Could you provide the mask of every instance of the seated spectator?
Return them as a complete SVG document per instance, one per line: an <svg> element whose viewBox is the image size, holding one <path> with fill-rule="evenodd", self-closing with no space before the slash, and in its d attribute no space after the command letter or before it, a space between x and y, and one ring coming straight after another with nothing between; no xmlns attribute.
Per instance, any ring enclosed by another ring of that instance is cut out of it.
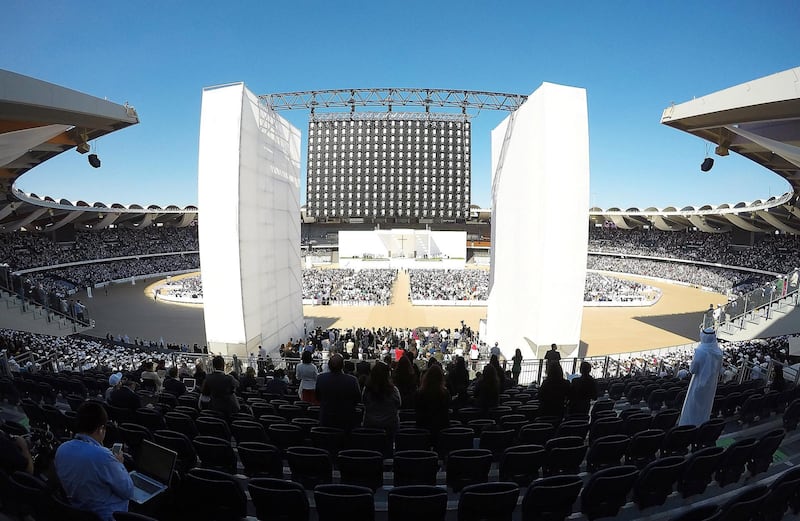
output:
<svg viewBox="0 0 800 521"><path fill-rule="evenodd" d="M122 382L111 394L111 398L110 405L117 407L133 410L141 408L142 404L140 396L135 391L137 386L136 382L127 377L123 378Z"/></svg>
<svg viewBox="0 0 800 521"><path fill-rule="evenodd" d="M106 391L104 395L106 402L109 403L111 402L111 396L114 391L120 387L123 377L122 372L117 373L113 374L109 377L109 386Z"/></svg>
<svg viewBox="0 0 800 521"><path fill-rule="evenodd" d="M77 432L74 439L63 444L58 448L55 458L55 467L56 473L71 505L77 508L94 512L104 521L113 521L113 512L128 510L128 501L133 497L134 487L131 479L123 464L123 456L121 452L116 455L102 445L106 434L107 415L102 405L96 402L89 401L82 403L77 412Z"/></svg>
<svg viewBox="0 0 800 521"><path fill-rule="evenodd" d="M177 397L187 393L186 386L178 378L178 369L174 366L167 371L167 376L164 381L163 386L163 390Z"/></svg>
<svg viewBox="0 0 800 521"><path fill-rule="evenodd" d="M239 388L246 391L251 390L255 390L258 386L256 378L255 368L252 366L247 366L249 367L245 370L245 374L240 378L239 383Z"/></svg>
<svg viewBox="0 0 800 521"><path fill-rule="evenodd" d="M283 369L278 369L274 371L273 378L267 381L265 387L265 393L283 395L288 392L288 383Z"/></svg>
<svg viewBox="0 0 800 521"><path fill-rule="evenodd" d="M31 474L34 470L33 460L30 453L27 440L21 436L12 436L0 429L0 470L9 475L17 471L25 472Z"/></svg>
<svg viewBox="0 0 800 521"><path fill-rule="evenodd" d="M152 382L151 386L154 386L156 392L160 392L162 387L162 383L161 379L158 374L154 370L154 366L153 362L147 362L143 365L143 369L140 377L143 383L146 382Z"/></svg>

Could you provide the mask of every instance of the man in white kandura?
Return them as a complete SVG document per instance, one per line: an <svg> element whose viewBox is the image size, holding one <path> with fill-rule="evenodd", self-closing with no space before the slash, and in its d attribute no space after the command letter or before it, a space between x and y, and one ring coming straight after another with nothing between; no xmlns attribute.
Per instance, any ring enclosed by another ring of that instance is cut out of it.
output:
<svg viewBox="0 0 800 521"><path fill-rule="evenodd" d="M721 370L723 354L718 345L714 329L706 328L701 332L700 343L696 349L690 368L692 376L678 425L694 425L698 426L709 420Z"/></svg>

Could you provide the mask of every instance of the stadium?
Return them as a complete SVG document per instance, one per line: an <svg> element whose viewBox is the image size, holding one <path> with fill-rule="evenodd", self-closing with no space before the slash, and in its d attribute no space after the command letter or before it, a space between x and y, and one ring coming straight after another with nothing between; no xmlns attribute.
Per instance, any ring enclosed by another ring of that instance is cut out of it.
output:
<svg viewBox="0 0 800 521"><path fill-rule="evenodd" d="M537 212L510 213L517 192L534 182L515 173L528 157L513 145L540 102L571 110L574 93L546 85L532 95L431 89L356 89L253 95L241 84L205 89L200 142L200 202L183 208L67 200L24 192L14 185L21 175L62 153L88 153L95 139L140 124L136 109L0 69L0 252L3 417L7 433L36 432L38 448L65 441L77 432L74 419L81 402L104 395L115 372L140 378L139 401L150 409L127 411L109 403L106 447L121 442L133 468L145 438L176 452L172 470L181 480L156 500L130 509L159 520L190 515L169 506L170 496L184 501L210 490L227 490L217 506L190 511L197 519L272 519L287 502L298 519L358 518L399 519L429 511L431 519L790 519L800 500L800 475L786 468L798 460L799 373L793 364L798 332L800 142L797 67L664 109L660 123L712 143L717 157L738 153L789 182L792 190L779 196L711 207L588 208L588 169L581 178L581 152L573 152L575 178L537 192ZM314 352L313 365L324 367L335 351L344 354L346 373L409 358L419 374L444 365L453 402L437 441L421 426L413 408L400 408L396 429L357 427L348 436L319 424L320 406L306 400L294 377L303 351ZM239 412L221 421L199 407L197 392L173 396L141 376L147 361L190 378L211 368L214 353L239 380L252 367L254 385L238 390ZM715 327L725 356L709 419L701 425L677 425L688 387L688 373L700 328ZM471 206L471 118L482 110L507 111L510 117L492 133L495 179L493 208ZM18 518L91 519L46 487L15 474L2 477L2 510ZM551 337L558 350L561 372L575 379L583 362L598 384L590 406L549 415L537 394L551 374L546 361ZM270 153L242 139L236 146L239 184L218 182L227 148L225 106L247 115L236 122ZM300 207L296 131L279 116L282 110L309 110L305 207ZM510 244L527 253L564 248L564 256L530 268L509 263ZM490 407L481 407L478 373L494 372L497 366L502 390ZM461 390L449 379L461 358L468 384ZM541 312L528 337L507 331ZM576 130L559 122L547 132L567 136ZM279 394L270 386L286 373L290 381ZM543 157L562 156L557 149L535 148ZM46 471L44 456L33 461L40 476ZM100 156L88 154L90 166L100 167ZM548 215L549 228L537 225L539 215ZM558 335L571 327L574 341ZM248 145L257 161L246 162Z"/></svg>

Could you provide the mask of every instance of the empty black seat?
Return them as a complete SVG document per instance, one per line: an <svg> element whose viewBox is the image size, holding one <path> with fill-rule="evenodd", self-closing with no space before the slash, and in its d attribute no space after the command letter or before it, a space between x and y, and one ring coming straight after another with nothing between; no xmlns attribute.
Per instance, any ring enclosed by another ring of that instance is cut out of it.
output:
<svg viewBox="0 0 800 521"><path fill-rule="evenodd" d="M556 428L552 424L546 423L537 423L539 422L525 425L519 431L518 436L520 443L526 444L545 445L547 441L555 437Z"/></svg>
<svg viewBox="0 0 800 521"><path fill-rule="evenodd" d="M717 440L725 428L726 422L723 418L713 418L699 426L692 446L693 451L703 448L715 446Z"/></svg>
<svg viewBox="0 0 800 521"><path fill-rule="evenodd" d="M431 446L431 435L428 429L413 427L407 428L400 428L395 435L395 451L416 450L430 450Z"/></svg>
<svg viewBox="0 0 800 521"><path fill-rule="evenodd" d="M160 430L153 433L153 441L157 444L170 449L177 453L177 470L183 475L196 465L197 461L197 457L196 452L191 440L186 436L179 432L167 430Z"/></svg>
<svg viewBox="0 0 800 521"><path fill-rule="evenodd" d="M458 492L464 487L468 485L486 482L492 462L492 455L490 451L483 449L463 449L450 452L446 472L446 483L454 492Z"/></svg>
<svg viewBox="0 0 800 521"><path fill-rule="evenodd" d="M268 443L269 439L266 432L261 424L255 421L249 420L234 420L231 424L231 430L234 438L235 438L237 445L246 442L253 442Z"/></svg>
<svg viewBox="0 0 800 521"><path fill-rule="evenodd" d="M792 401L787 408L783 414L783 420L784 428L789 431L792 431L796 429L800 420L800 398L799 398Z"/></svg>
<svg viewBox="0 0 800 521"><path fill-rule="evenodd" d="M663 505L668 497L672 492L683 470L685 462L681 456L673 456L659 459L650 463L642 469L633 489L633 500L641 510L651 507Z"/></svg>
<svg viewBox="0 0 800 521"><path fill-rule="evenodd" d="M253 478L248 483L248 489L256 510L258 520L291 521L307 521L309 516L309 503L303 486L298 483L281 479L265 478Z"/></svg>
<svg viewBox="0 0 800 521"><path fill-rule="evenodd" d="M346 447L353 449L360 449L377 451L383 454L387 457L391 457L391 442L386 431L382 429L362 427L358 427L351 430L346 437Z"/></svg>
<svg viewBox="0 0 800 521"><path fill-rule="evenodd" d="M727 521L748 521L754 518L760 507L769 494L769 489L763 485L753 485L744 489L738 494L723 505L721 509L720 519Z"/></svg>
<svg viewBox="0 0 800 521"><path fill-rule="evenodd" d="M388 521L405 521L411 519L418 521L444 521L447 511L447 491L434 486L417 485L396 487L389 491L387 496L388 504Z"/></svg>
<svg viewBox="0 0 800 521"><path fill-rule="evenodd" d="M637 466L637 468L642 468L651 462L656 458L656 453L660 448L665 437L664 431L657 429L649 429L633 435L629 444L625 459L625 463Z"/></svg>
<svg viewBox="0 0 800 521"><path fill-rule="evenodd" d="M302 443L302 428L296 425L292 425L287 423L288 424L273 424L269 426L268 432L268 436L271 442L277 447L283 451L286 451L289 447L301 445Z"/></svg>
<svg viewBox="0 0 800 521"><path fill-rule="evenodd" d="M581 511L590 521L602 517L612 517L617 515L621 507L626 503L627 497L635 482L638 474L638 468L629 465L610 468L598 471L589 478L581 494Z"/></svg>
<svg viewBox="0 0 800 521"><path fill-rule="evenodd" d="M590 447L586 456L587 472L594 472L602 469L621 465L620 461L626 453L630 440L626 435L618 434L597 438Z"/></svg>
<svg viewBox="0 0 800 521"><path fill-rule="evenodd" d="M545 461L543 467L544 476L549 476L563 474L578 474L580 466L587 452L587 448L582 439L577 437L563 437L551 439L545 444Z"/></svg>
<svg viewBox="0 0 800 521"><path fill-rule="evenodd" d="M537 445L518 445L507 448L501 457L499 465L499 481L512 481L516 483L520 486L528 486L535 479L539 478L539 471L544 462L545 451L544 447Z"/></svg>
<svg viewBox="0 0 800 521"><path fill-rule="evenodd" d="M193 441L194 448L200 460L200 464L203 468L220 470L227 473L234 474L236 470L236 456L229 441L209 436L197 436Z"/></svg>
<svg viewBox="0 0 800 521"><path fill-rule="evenodd" d="M167 429L182 433L191 439L198 435L198 432L193 418L184 413L175 411L165 412L164 419Z"/></svg>
<svg viewBox="0 0 800 521"><path fill-rule="evenodd" d="M289 448L285 451L286 456L291 472L291 479L301 484L307 489L313 489L316 485L323 484L327 484L332 482L332 464L330 456L327 451L313 447L294 446Z"/></svg>
<svg viewBox="0 0 800 521"><path fill-rule="evenodd" d="M571 436L579 437L585 440L590 428L589 422L581 420L567 420L560 424L556 432L556 437Z"/></svg>
<svg viewBox="0 0 800 521"><path fill-rule="evenodd" d="M667 433L676 424L680 415L680 411L676 409L663 409L655 414L653 417L650 428L653 429L660 429Z"/></svg>
<svg viewBox="0 0 800 521"><path fill-rule="evenodd" d="M698 494L702 494L706 489L712 478L713 473L717 470L725 449L721 447L709 447L692 453L686 461L684 472L681 478L678 482L677 489L682 495L685 498Z"/></svg>
<svg viewBox="0 0 800 521"><path fill-rule="evenodd" d="M709 504L693 508L684 513L675 517L670 521L716 521L720 519L720 509L719 505L713 504Z"/></svg>
<svg viewBox="0 0 800 521"><path fill-rule="evenodd" d="M663 457L679 455L682 456L688 454L690 445L694 442L697 431L697 427L693 425L684 425L682 426L676 426L668 430L662 444L660 451L660 456Z"/></svg>
<svg viewBox="0 0 800 521"><path fill-rule="evenodd" d="M515 438L515 431L511 429L505 430L484 430L480 435L479 448L491 451L494 458L497 459L502 455L503 451L514 444Z"/></svg>
<svg viewBox="0 0 800 521"><path fill-rule="evenodd" d="M183 479L181 485L181 513L188 519L204 521L238 521L247 514L247 500L245 494L235 477L229 474L215 470L196 468L189 471ZM214 501L202 501L201 498L214 498Z"/></svg>
<svg viewBox="0 0 800 521"><path fill-rule="evenodd" d="M652 415L645 413L640 413L636 414L633 414L625 420L624 433L631 437L640 432L650 429L652 422Z"/></svg>
<svg viewBox="0 0 800 521"><path fill-rule="evenodd" d="M279 449L273 445L259 442L243 442L237 445L238 455L244 469L244 473L248 476L262 476L279 479L283 479L283 469L281 457Z"/></svg>
<svg viewBox="0 0 800 521"><path fill-rule="evenodd" d="M416 485L436 485L436 476L439 469L439 463L437 454L432 451L407 450L395 452L393 460L393 474L395 486Z"/></svg>
<svg viewBox="0 0 800 521"><path fill-rule="evenodd" d="M769 432L760 438L758 443L753 450L748 466L748 470L752 476L756 475L767 470L772 461L774 454L782 442L785 436L785 431L782 429L777 429Z"/></svg>
<svg viewBox="0 0 800 521"><path fill-rule="evenodd" d="M800 507L800 467L797 466L785 472L775 481L770 486L770 494L762 504L760 510L764 521L778 521L782 519L788 507L791 507L795 516L798 514L798 507Z"/></svg>
<svg viewBox="0 0 800 521"><path fill-rule="evenodd" d="M752 455L753 451L758 443L758 440L754 438L746 438L738 441L726 448L714 477L718 484L723 487L729 484L738 482L745 469L745 467Z"/></svg>
<svg viewBox="0 0 800 521"><path fill-rule="evenodd" d="M519 489L516 483L510 482L493 482L476 484L465 487L461 493L458 508L458 521L481 521L485 520L500 521L510 521L519 496Z"/></svg>
<svg viewBox="0 0 800 521"><path fill-rule="evenodd" d="M535 480L528 489L522 503L522 521L562 521L572 513L572 508L583 486L581 478L576 475L562 475Z"/></svg>
<svg viewBox="0 0 800 521"><path fill-rule="evenodd" d="M474 432L471 428L461 427L449 427L440 431L437 442L437 451L441 460L446 462L449 453L456 450L471 449L473 446Z"/></svg>
<svg viewBox="0 0 800 521"><path fill-rule="evenodd" d="M342 514L346 512L347 521L374 521L374 502L372 492L369 488L352 485L331 484L317 486L314 490L315 503L319 521L338 521L342 519Z"/></svg>
<svg viewBox="0 0 800 521"><path fill-rule="evenodd" d="M341 482L347 484L357 485L369 488L374 492L383 485L383 456L380 452L371 450L350 449L340 451L337 457L337 463L341 478Z"/></svg>
<svg viewBox="0 0 800 521"><path fill-rule="evenodd" d="M227 422L223 419L205 415L200 415L195 421L195 425L200 435L205 436L209 436L225 440L231 440L231 434Z"/></svg>
<svg viewBox="0 0 800 521"><path fill-rule="evenodd" d="M338 452L344 448L345 444L345 432L337 428L319 426L310 428L309 435L313 446L327 450L332 457L335 457Z"/></svg>
<svg viewBox="0 0 800 521"><path fill-rule="evenodd" d="M624 434L625 430L624 425L624 420L616 417L609 417L607 418L599 418L592 423L589 432L589 444L593 443L598 438L611 435Z"/></svg>

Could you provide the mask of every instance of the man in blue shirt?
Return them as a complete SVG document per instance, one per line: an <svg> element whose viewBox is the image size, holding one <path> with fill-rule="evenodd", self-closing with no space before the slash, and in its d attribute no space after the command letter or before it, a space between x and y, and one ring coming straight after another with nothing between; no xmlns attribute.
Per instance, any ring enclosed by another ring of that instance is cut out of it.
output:
<svg viewBox="0 0 800 521"><path fill-rule="evenodd" d="M124 457L121 452L116 455L102 445L106 432L107 414L101 403L89 401L82 404L78 409L76 421L77 425L75 438L61 445L56 452L55 463L56 472L72 506L94 512L105 521L113 521L113 511L128 511L128 500L133 497L134 487L131 479L122 462Z"/></svg>

